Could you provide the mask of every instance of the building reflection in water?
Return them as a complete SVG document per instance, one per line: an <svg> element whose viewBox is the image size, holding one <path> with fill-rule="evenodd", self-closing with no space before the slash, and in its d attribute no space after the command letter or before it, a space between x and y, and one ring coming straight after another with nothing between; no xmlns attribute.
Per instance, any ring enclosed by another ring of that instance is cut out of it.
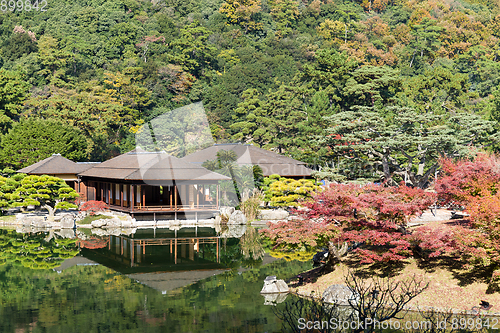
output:
<svg viewBox="0 0 500 333"><path fill-rule="evenodd" d="M219 266L220 260L220 236L216 233L215 229L207 227L178 227L164 228L138 229L135 233L130 235L108 236L107 247L93 250L83 249L81 254L123 273L146 271L170 267L172 269L177 270L193 266L209 266L214 265Z"/></svg>

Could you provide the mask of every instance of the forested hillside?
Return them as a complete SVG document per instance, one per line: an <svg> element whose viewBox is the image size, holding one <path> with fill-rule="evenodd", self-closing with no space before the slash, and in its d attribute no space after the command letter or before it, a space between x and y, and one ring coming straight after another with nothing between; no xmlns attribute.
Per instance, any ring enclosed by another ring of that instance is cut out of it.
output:
<svg viewBox="0 0 500 333"><path fill-rule="evenodd" d="M0 161L4 167L22 167L48 154L48 150L39 148L37 142L56 142L57 150L77 160L102 160L135 147L134 137L140 125L169 110L202 101L216 142L243 142L265 147L307 162L320 171L320 176L332 179L402 180L424 187L437 171L437 160L440 155L463 156L470 154L473 147L496 149L500 115L500 11L497 2L484 0L393 0L354 1L330 0L158 0L150 1L127 0L0 1L0 131L2 135Z"/></svg>

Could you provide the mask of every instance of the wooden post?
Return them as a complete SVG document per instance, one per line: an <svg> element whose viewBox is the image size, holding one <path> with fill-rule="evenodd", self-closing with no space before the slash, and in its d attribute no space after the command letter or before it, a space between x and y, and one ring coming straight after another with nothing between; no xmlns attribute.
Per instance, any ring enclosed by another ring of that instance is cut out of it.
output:
<svg viewBox="0 0 500 333"><path fill-rule="evenodd" d="M103 186L104 188L104 183L99 183L100 188L101 192L100 198L101 196L101 201L104 201L104 190Z"/></svg>
<svg viewBox="0 0 500 333"><path fill-rule="evenodd" d="M216 190L216 209L219 209L219 186L217 183Z"/></svg>
<svg viewBox="0 0 500 333"><path fill-rule="evenodd" d="M174 188L175 202L175 211L177 211L177 201L178 193L177 186L176 184Z"/></svg>
<svg viewBox="0 0 500 333"><path fill-rule="evenodd" d="M111 250L111 243L112 239L111 234L109 237L108 250Z"/></svg>
<svg viewBox="0 0 500 333"><path fill-rule="evenodd" d="M143 207L147 206L145 204L145 198L146 196L144 186L141 186L142 198L142 205Z"/></svg>
<svg viewBox="0 0 500 333"><path fill-rule="evenodd" d="M131 212L135 211L134 210L135 202L135 190L134 185L131 185Z"/></svg>
<svg viewBox="0 0 500 333"><path fill-rule="evenodd" d="M199 208L199 198L200 200L199 195L200 188L199 190L199 186L198 184L196 190L197 190L196 194L197 192L197 208Z"/></svg>
<svg viewBox="0 0 500 333"><path fill-rule="evenodd" d="M109 183L107 184L108 190L108 205L110 205L112 201L111 200L111 183Z"/></svg>
<svg viewBox="0 0 500 333"><path fill-rule="evenodd" d="M170 202L170 210L172 210L173 200L173 187L171 186L169 186Z"/></svg>
<svg viewBox="0 0 500 333"><path fill-rule="evenodd" d="M123 193L124 185L122 184L121 183L119 187L120 189L120 206L123 210L123 200L124 198Z"/></svg>
<svg viewBox="0 0 500 333"><path fill-rule="evenodd" d="M120 236L121 251L121 255L123 255L124 251L124 239Z"/></svg>

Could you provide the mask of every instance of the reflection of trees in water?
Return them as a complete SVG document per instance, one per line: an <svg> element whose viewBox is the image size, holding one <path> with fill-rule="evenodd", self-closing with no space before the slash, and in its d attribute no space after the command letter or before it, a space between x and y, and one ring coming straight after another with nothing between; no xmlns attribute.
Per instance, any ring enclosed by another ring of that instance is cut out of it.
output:
<svg viewBox="0 0 500 333"><path fill-rule="evenodd" d="M265 252L262 244L260 236L256 228L248 227L244 235L240 239L240 245L242 254L245 259L251 259L258 260L263 258Z"/></svg>
<svg viewBox="0 0 500 333"><path fill-rule="evenodd" d="M76 240L72 239L58 238L50 233L48 238L46 233L42 232L27 234L21 234L11 230L0 230L0 265L8 263L17 266L21 266L33 269L50 269L59 266L64 260L76 256L79 252L76 246Z"/></svg>

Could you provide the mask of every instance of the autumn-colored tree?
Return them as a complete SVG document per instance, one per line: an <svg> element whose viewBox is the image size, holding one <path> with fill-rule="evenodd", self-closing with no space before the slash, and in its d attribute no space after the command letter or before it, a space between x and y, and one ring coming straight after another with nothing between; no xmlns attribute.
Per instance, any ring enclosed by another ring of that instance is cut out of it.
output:
<svg viewBox="0 0 500 333"><path fill-rule="evenodd" d="M441 203L449 203L462 206L471 217L459 223L445 226L425 225L414 229L410 235L405 235L404 239L400 241L399 246L403 245L403 241L412 244L412 253L427 260L437 257L444 257L453 258L463 265L464 269L472 270L479 267L482 272L487 271L492 272L488 290L492 292L500 291L500 223L500 194L499 190L500 174L500 159L494 155L479 154L475 160L463 160L441 159L441 176L434 185ZM348 238L351 232L347 232Z"/></svg>
<svg viewBox="0 0 500 333"><path fill-rule="evenodd" d="M255 22L254 15L261 10L261 5L260 7L259 1L253 0L245 0L241 1L233 0L229 0L224 2L220 8L219 12L225 15L230 23L237 24L241 26L245 29L245 33L251 31L260 29L262 27L262 23Z"/></svg>
<svg viewBox="0 0 500 333"><path fill-rule="evenodd" d="M80 211L87 212L91 215L95 215L99 212L101 212L107 209L108 209L108 206L105 202L101 201L92 200L85 202L80 205Z"/></svg>
<svg viewBox="0 0 500 333"><path fill-rule="evenodd" d="M410 188L403 185L396 187L385 187L381 185L367 185L362 187L352 184L348 185L332 184L329 188L315 196L313 200L302 204L308 209L300 212L298 219L271 225L262 233L274 242L275 246L287 249L311 250L317 247L328 247L330 251L331 265L337 258L339 247L346 247L356 248L356 253L364 263L397 261L408 257L412 255L411 235L407 228L409 219L426 209L435 202L436 196L420 189Z"/></svg>
<svg viewBox="0 0 500 333"><path fill-rule="evenodd" d="M436 183L435 188L440 197L446 202L451 202L463 206L470 216L470 220L468 225L455 228L447 234L441 235L441 246L433 248L434 253L448 253L458 255L463 259L467 268L475 265L486 266L494 270L497 276L500 272L500 176L500 159L495 155L479 154L474 161L466 160L454 161L450 159L441 160L442 174Z"/></svg>

